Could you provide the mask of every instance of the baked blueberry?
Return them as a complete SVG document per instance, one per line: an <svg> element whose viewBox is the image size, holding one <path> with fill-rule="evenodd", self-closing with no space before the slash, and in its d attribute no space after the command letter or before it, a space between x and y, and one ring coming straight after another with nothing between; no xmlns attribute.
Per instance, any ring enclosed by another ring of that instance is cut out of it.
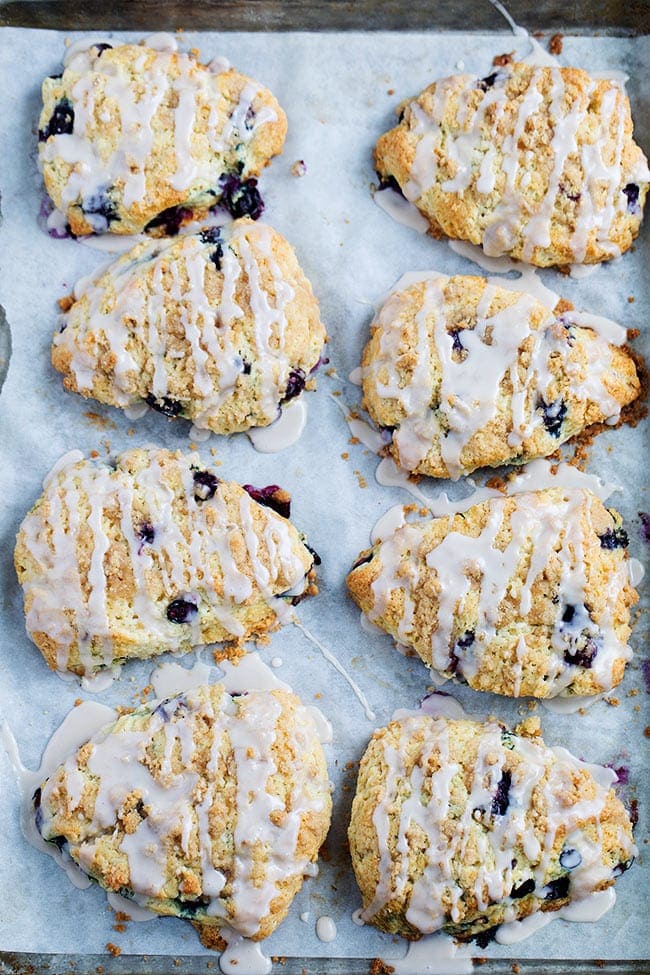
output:
<svg viewBox="0 0 650 975"><path fill-rule="evenodd" d="M303 370L299 368L290 372L284 396L282 401L285 402L299 395L305 387L305 374Z"/></svg>
<svg viewBox="0 0 650 975"><path fill-rule="evenodd" d="M71 103L66 97L56 104L54 111L47 125L44 129L39 130L39 142L45 142L51 135L70 134L73 132L75 114Z"/></svg>
<svg viewBox="0 0 650 975"><path fill-rule="evenodd" d="M211 499L214 495L218 486L219 482L217 477L209 471L196 471L193 476L194 486L194 497L197 502L205 501Z"/></svg>
<svg viewBox="0 0 650 975"><path fill-rule="evenodd" d="M168 605L166 614L169 621L178 624L182 624L191 622L198 612L196 604L184 598L177 598Z"/></svg>
<svg viewBox="0 0 650 975"><path fill-rule="evenodd" d="M221 202L234 218L247 216L256 221L262 214L264 210L264 203L257 188L257 179L251 178L242 181L237 174L226 174L220 180Z"/></svg>
<svg viewBox="0 0 650 975"><path fill-rule="evenodd" d="M626 531L620 527L613 529L607 529L603 534L599 535L601 547L608 550L612 550L618 548L627 548L629 544L629 539Z"/></svg>
<svg viewBox="0 0 650 975"><path fill-rule="evenodd" d="M271 485L261 488L257 488L249 484L244 484L243 488L250 496L256 502L274 510L283 517L290 518L290 509L291 499L289 493L277 485Z"/></svg>
<svg viewBox="0 0 650 975"><path fill-rule="evenodd" d="M156 397L152 394L146 395L146 403L153 409L168 417L176 417L182 412L182 404L177 401L167 397Z"/></svg>
<svg viewBox="0 0 650 975"><path fill-rule="evenodd" d="M566 415L567 409L566 405L562 399L557 399L550 403L545 402L542 398L538 405L538 409L541 410L544 425L548 432L554 437L558 438L561 432L562 424Z"/></svg>
<svg viewBox="0 0 650 975"><path fill-rule="evenodd" d="M492 800L491 811L493 816L499 815L500 816L504 815L509 805L509 792L511 784L511 772L505 769L497 786L496 792Z"/></svg>

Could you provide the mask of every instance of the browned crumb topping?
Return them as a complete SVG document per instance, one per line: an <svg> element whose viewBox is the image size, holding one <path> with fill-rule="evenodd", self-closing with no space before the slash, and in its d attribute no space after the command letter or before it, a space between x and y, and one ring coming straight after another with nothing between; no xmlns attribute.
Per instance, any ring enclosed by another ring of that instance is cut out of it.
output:
<svg viewBox="0 0 650 975"><path fill-rule="evenodd" d="M211 950L222 952L226 949L227 943L220 934L219 929L214 925L209 925L198 922L191 922L195 929L203 946Z"/></svg>
<svg viewBox="0 0 650 975"><path fill-rule="evenodd" d="M230 645L216 647L213 652L214 661L218 664L224 660L235 662L245 656L246 651L244 645L235 643ZM256 642L260 643L262 639L256 638Z"/></svg>
<svg viewBox="0 0 650 975"><path fill-rule="evenodd" d="M387 964L381 958L372 958L369 968L369 975L393 975L395 968Z"/></svg>
<svg viewBox="0 0 650 975"><path fill-rule="evenodd" d="M486 482L486 487L499 491L503 494L505 494L507 490L506 482L501 475L496 475L496 474L490 478Z"/></svg>
<svg viewBox="0 0 650 975"><path fill-rule="evenodd" d="M562 34L556 33L550 38L549 45L548 49L550 54L554 55L558 55L562 53L563 43Z"/></svg>
<svg viewBox="0 0 650 975"><path fill-rule="evenodd" d="M67 312L71 308L75 301L73 295L68 295L63 297L58 300L58 304L60 308L63 312Z"/></svg>

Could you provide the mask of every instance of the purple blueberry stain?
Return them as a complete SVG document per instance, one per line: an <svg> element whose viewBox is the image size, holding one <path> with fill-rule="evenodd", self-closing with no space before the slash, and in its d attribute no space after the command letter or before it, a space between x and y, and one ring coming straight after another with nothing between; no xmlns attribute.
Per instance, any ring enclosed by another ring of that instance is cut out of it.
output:
<svg viewBox="0 0 650 975"><path fill-rule="evenodd" d="M629 544L629 539L626 531L623 528L619 527L614 529L608 529L603 533L599 535L600 543L602 548L608 550L613 550L619 548L627 548Z"/></svg>
<svg viewBox="0 0 650 975"><path fill-rule="evenodd" d="M156 229L163 229L165 236L176 236L183 224L193 218L193 211L187 207L179 206L175 206L166 209L153 218L145 227L145 234Z"/></svg>
<svg viewBox="0 0 650 975"><path fill-rule="evenodd" d="M210 255L210 260L219 272L221 269L221 262L223 255L223 242L220 233L220 228L216 227L212 227L204 230L199 233L199 238L202 243L213 245L213 249Z"/></svg>
<svg viewBox="0 0 650 975"><path fill-rule="evenodd" d="M637 512L641 523L640 532L641 538L646 544L650 544L650 513L644 512Z"/></svg>
<svg viewBox="0 0 650 975"><path fill-rule="evenodd" d="M511 783L511 771L507 770L503 770L501 778L497 786L496 792L492 799L491 812L492 816L501 816L505 814L509 804L509 794Z"/></svg>
<svg viewBox="0 0 650 975"><path fill-rule="evenodd" d="M290 518L290 499L280 486L276 485L269 485L262 488L257 488L250 484L244 484L243 488L254 501L275 511L284 518Z"/></svg>
<svg viewBox="0 0 650 975"><path fill-rule="evenodd" d="M81 207L83 214L95 233L105 233L113 222L119 221L116 203L110 198L108 188L104 188L83 199Z"/></svg>
<svg viewBox="0 0 650 975"><path fill-rule="evenodd" d="M208 471L195 471L193 475L194 489L194 497L197 502L201 502L212 499L218 487L219 481L215 475Z"/></svg>
<svg viewBox="0 0 650 975"><path fill-rule="evenodd" d="M460 337L460 330L455 329L448 332L448 333L452 339L452 351L459 353L463 352L465 348L462 343Z"/></svg>
<svg viewBox="0 0 650 975"><path fill-rule="evenodd" d="M318 553L310 546L307 544L305 544L306 549L309 551L313 558L313 565L319 566L322 564L322 560Z"/></svg>
<svg viewBox="0 0 650 975"><path fill-rule="evenodd" d="M226 174L219 179L221 202L235 219L247 216L256 221L262 214L264 210L264 203L257 187L257 179L253 178L243 180L236 174Z"/></svg>
<svg viewBox="0 0 650 975"><path fill-rule="evenodd" d="M628 766L624 765L616 767L610 763L605 763L605 766L611 769L617 777L617 784L624 785L629 785L629 780L630 770Z"/></svg>
<svg viewBox="0 0 650 975"><path fill-rule="evenodd" d="M629 870L633 863L635 858L633 857L626 861L622 861L614 867L613 874L614 877L618 877L628 870Z"/></svg>
<svg viewBox="0 0 650 975"><path fill-rule="evenodd" d="M72 134L74 125L74 120L75 116L74 109L70 101L66 97L56 104L52 115L44 129L39 130L38 136L39 142L45 142L51 135Z"/></svg>
<svg viewBox="0 0 650 975"><path fill-rule="evenodd" d="M542 899L547 900L558 900L566 898L568 895L570 884L570 879L567 873L551 881L542 889L541 894Z"/></svg>
<svg viewBox="0 0 650 975"><path fill-rule="evenodd" d="M544 399L540 399L537 408L541 412L544 425L549 434L557 439L560 435L563 422L567 412L567 407L562 399L559 398L548 404Z"/></svg>
<svg viewBox="0 0 650 975"><path fill-rule="evenodd" d="M97 52L97 57L101 57L105 50L111 50L114 46L105 42L95 44L92 46L93 50Z"/></svg>
<svg viewBox="0 0 650 975"><path fill-rule="evenodd" d="M290 372L282 402L285 402L299 395L303 391L305 384L305 374L303 370L298 368Z"/></svg>
<svg viewBox="0 0 650 975"><path fill-rule="evenodd" d="M352 570L354 570L365 564L369 563L373 558L375 553L371 551L370 553L362 555L352 566Z"/></svg>
<svg viewBox="0 0 650 975"><path fill-rule="evenodd" d="M594 639L588 638L582 646L578 646L574 648L565 650L564 655L564 661L572 665L581 667L585 669L590 669L598 652L598 647Z"/></svg>
<svg viewBox="0 0 650 975"><path fill-rule="evenodd" d="M185 598L181 597L174 600L168 605L166 613L167 619L171 622L177 624L184 624L192 622L198 611L197 604Z"/></svg>
<svg viewBox="0 0 650 975"><path fill-rule="evenodd" d="M148 394L145 399L146 403L154 410L170 418L176 417L182 412L182 404L179 402L168 397L157 397L152 394Z"/></svg>
<svg viewBox="0 0 650 975"><path fill-rule="evenodd" d="M509 896L513 899L520 899L532 893L535 889L536 885L535 880L532 878L522 882L519 886L513 886Z"/></svg>
<svg viewBox="0 0 650 975"><path fill-rule="evenodd" d="M638 215L640 211L639 199L640 189L638 185L634 183L629 183L622 190L627 199L627 208L628 212L634 215Z"/></svg>
<svg viewBox="0 0 650 975"><path fill-rule="evenodd" d="M137 555L141 555L143 550L144 545L149 545L153 543L155 536L155 531L152 525L148 522L144 522L139 528L137 532L137 537L141 541L137 551Z"/></svg>

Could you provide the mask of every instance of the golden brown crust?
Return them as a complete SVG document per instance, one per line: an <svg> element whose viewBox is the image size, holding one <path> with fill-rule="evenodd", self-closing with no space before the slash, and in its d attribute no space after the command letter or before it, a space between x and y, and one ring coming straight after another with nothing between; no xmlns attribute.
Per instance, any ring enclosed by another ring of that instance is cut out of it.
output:
<svg viewBox="0 0 650 975"><path fill-rule="evenodd" d="M176 214L179 222L202 217L219 199L223 189L219 178L230 174L244 181L256 176L283 147L287 127L286 116L271 93L234 69L215 73L183 53L160 52L138 45L126 44L98 53L96 47L72 59L60 78L47 78L43 84L43 108L40 119L40 151L46 188L57 208L66 214L72 233L78 236L106 230L120 234L139 233L168 209L182 207L188 212ZM129 175L121 167L120 152L130 157L130 172L142 172L142 181L128 186ZM74 127L51 125L58 112L74 116ZM189 137L191 160L185 145L183 130L190 112L193 120ZM57 150L56 140L77 139L73 149ZM82 167L91 158L92 170ZM242 118L235 117L240 105Z"/></svg>
<svg viewBox="0 0 650 975"><path fill-rule="evenodd" d="M379 138L375 152L376 168L383 179L393 178L429 221L431 233L483 245L488 254L504 254L540 266L601 262L628 250L638 232L648 181L647 161L633 140L629 101L620 86L611 80L593 80L583 69L539 67L517 63L503 66L486 80L465 74L442 79L399 107L401 123ZM607 170L607 179L591 184L594 146L602 153L600 167ZM462 143L453 141L460 136L470 138L472 152L468 163ZM629 185L637 187L634 205L629 206L623 189ZM514 185L509 184L505 169L511 167L515 161ZM460 168L459 158L469 167L467 177ZM563 163L561 173L554 171L559 158ZM533 221L540 213L545 215L538 226Z"/></svg>
<svg viewBox="0 0 650 975"><path fill-rule="evenodd" d="M432 718L420 713L376 731L361 762L349 829L351 856L368 921L383 930L412 939L441 927L461 940L537 910L557 910L574 898L611 886L618 872L626 868L633 853L631 825L625 809L612 790L596 783L591 771L568 755L560 757L544 746L537 730L520 726L514 736L502 725ZM597 848L596 866L582 875L576 868L576 851L593 845Z"/></svg>
<svg viewBox="0 0 650 975"><path fill-rule="evenodd" d="M557 694L592 695L612 688L621 681L629 654L630 608L639 598L629 581L625 535L619 513L607 509L591 492L555 489L478 503L461 514L412 522L359 557L364 560L347 577L348 591L362 611L400 643L413 648L427 665L467 682L474 689L512 696L552 697ZM517 528L529 516L532 520L517 540L517 549L500 564ZM580 563L572 567L568 551L580 551ZM491 591L504 594L490 605ZM446 567L442 581L438 573L441 559Z"/></svg>

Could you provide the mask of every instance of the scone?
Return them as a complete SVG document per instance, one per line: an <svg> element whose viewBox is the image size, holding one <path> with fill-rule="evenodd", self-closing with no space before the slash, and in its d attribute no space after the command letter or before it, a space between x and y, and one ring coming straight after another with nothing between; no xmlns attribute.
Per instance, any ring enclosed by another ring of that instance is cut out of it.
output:
<svg viewBox="0 0 650 975"><path fill-rule="evenodd" d="M310 580L315 557L291 522L272 509L283 499L288 515L288 495L268 497L259 491L256 499L236 483L221 480L197 455L152 448L126 451L109 464L66 455L47 478L43 494L23 521L15 548L15 566L24 595L27 630L51 668L85 676L127 658L145 658L171 650L185 652L196 646L219 641L238 642L264 634L289 617L291 600L316 591Z"/></svg>
<svg viewBox="0 0 650 975"><path fill-rule="evenodd" d="M82 869L109 891L117 891L161 915L174 915L217 928L226 924L238 933L257 940L267 937L283 919L328 831L331 813L329 780L323 751L311 715L296 696L283 690L253 691L233 698L218 684L196 688L168 700L152 702L101 730L59 766L34 794L36 825L43 838L65 850Z"/></svg>
<svg viewBox="0 0 650 975"><path fill-rule="evenodd" d="M494 719L485 724L468 720L450 720L417 713L376 731L361 762L349 830L352 863L363 898L363 918L385 931L414 939L441 929L462 940L538 911L553 911L611 886L636 855L629 816L610 787L616 776L610 770L583 763L562 748L547 748L540 737L537 719L530 719L513 734Z"/></svg>
<svg viewBox="0 0 650 975"><path fill-rule="evenodd" d="M600 500L589 490L557 488L490 499L451 516L410 521L361 556L346 580L351 596L368 617L400 643L415 650L428 666L448 678L455 677L475 689L510 696L595 695L620 683L629 657L630 608L639 598L629 580L627 537L617 512L605 508Z"/></svg>
<svg viewBox="0 0 650 975"><path fill-rule="evenodd" d="M376 424L394 430L390 449L397 463L408 471L440 478L457 478L483 466L517 464L552 454L561 443L591 424L618 418L621 408L637 398L640 387L632 357L590 329L576 326L581 314L566 310L556 313L533 296L492 285L482 277L436 275L389 295L371 327L371 337L363 356L363 404Z"/></svg>
<svg viewBox="0 0 650 975"><path fill-rule="evenodd" d="M441 79L399 107L399 124L379 138L375 151L376 169L385 181L395 180L404 194L428 219L432 233L479 244L489 256L506 255L539 266L596 263L625 253L638 233L650 174L644 153L634 141L629 102L620 83L612 79L595 79L582 69L547 67L516 63L503 66L482 80L468 73Z"/></svg>
<svg viewBox="0 0 650 975"><path fill-rule="evenodd" d="M52 361L67 389L125 409L146 403L167 416L188 418L197 426L223 435L269 424L279 415L282 403L301 393L319 362L325 336L316 300L288 242L270 227L244 218L222 228L207 228L197 234L140 243L93 278L82 280L53 340Z"/></svg>
<svg viewBox="0 0 650 975"><path fill-rule="evenodd" d="M47 191L57 208L66 215L73 235L109 232L119 234L171 232L222 200L235 216L259 216L263 208L255 178L284 145L287 118L271 92L234 69L212 71L188 54L155 50L139 45L128 44L115 47L96 45L73 56L60 77L46 78L42 87L43 105L39 125L39 155Z"/></svg>

